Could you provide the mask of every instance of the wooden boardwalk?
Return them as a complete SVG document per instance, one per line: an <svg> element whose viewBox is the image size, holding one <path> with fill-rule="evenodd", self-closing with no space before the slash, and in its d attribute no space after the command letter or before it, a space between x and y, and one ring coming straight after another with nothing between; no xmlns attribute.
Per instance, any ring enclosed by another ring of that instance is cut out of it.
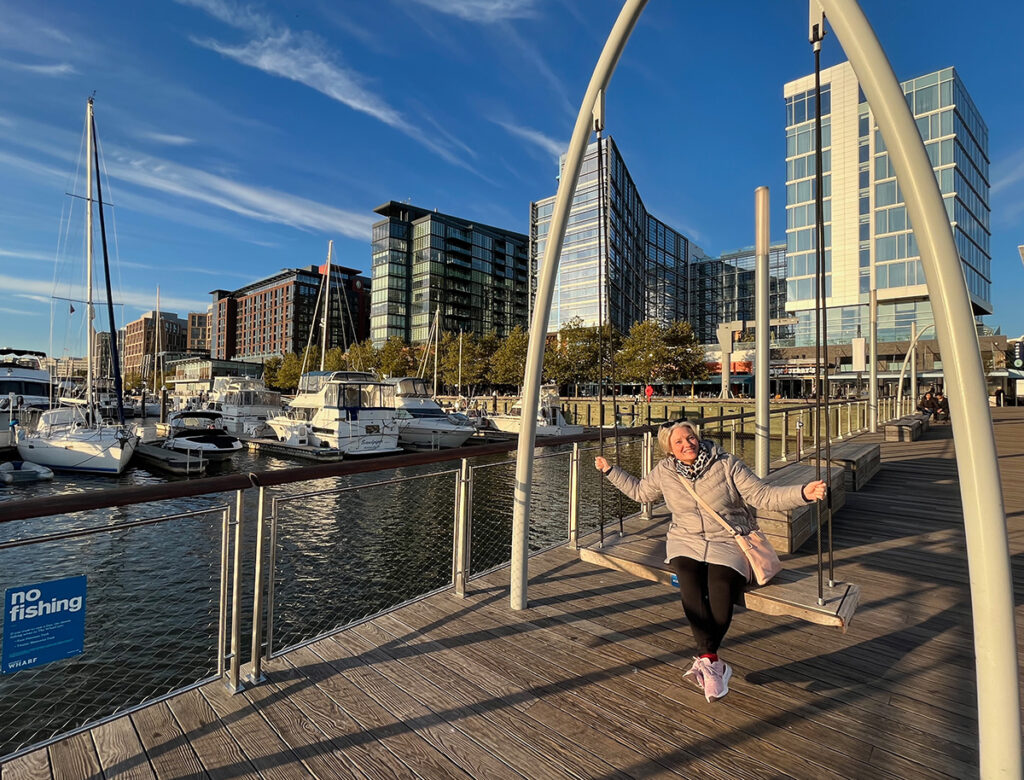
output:
<svg viewBox="0 0 1024 780"><path fill-rule="evenodd" d="M507 570L474 582L468 599L439 594L340 633L269 664L269 683L230 697L219 684L197 689L22 757L1 767L2 778L363 777L583 778L975 777L977 772L977 723L970 605L963 529L950 428L938 425L916 443L882 443L883 469L864 490L851 494L836 520L837 576L861 584L861 606L848 632L740 610L722 652L735 669L729 696L711 705L683 677L693 645L674 590L581 562L575 551L563 548L534 557L530 564L529 611L508 610ZM994 415L1016 577L1015 596L1021 603L1024 544L1024 409L996 409ZM790 559L789 567L814 568L815 555L801 554Z"/></svg>

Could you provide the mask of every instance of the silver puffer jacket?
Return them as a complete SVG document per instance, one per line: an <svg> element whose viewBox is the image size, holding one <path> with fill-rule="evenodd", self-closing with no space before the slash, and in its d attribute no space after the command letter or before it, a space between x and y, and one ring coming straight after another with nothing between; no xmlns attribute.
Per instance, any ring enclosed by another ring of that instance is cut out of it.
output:
<svg viewBox="0 0 1024 780"><path fill-rule="evenodd" d="M607 478L629 498L640 503L657 502L662 496L671 514L671 521L666 540L666 563L677 555L731 567L749 579L750 573L747 560L729 533L695 501L682 483L683 477L676 471L674 457L668 456L658 462L649 475L642 480L615 466ZM776 511L794 508L807 504L803 497L802 486L771 486L764 483L737 457L716 446L712 465L693 483L694 491L727 522L743 535L757 527L755 519L746 505Z"/></svg>

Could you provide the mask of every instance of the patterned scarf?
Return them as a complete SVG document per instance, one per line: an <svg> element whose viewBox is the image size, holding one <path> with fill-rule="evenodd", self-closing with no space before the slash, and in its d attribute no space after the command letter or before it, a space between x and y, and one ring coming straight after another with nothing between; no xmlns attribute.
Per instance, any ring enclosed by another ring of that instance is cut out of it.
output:
<svg viewBox="0 0 1024 780"><path fill-rule="evenodd" d="M714 446L710 440L701 440L699 446L699 451L697 457L692 464L686 464L679 460L674 458L675 467L677 472L683 477L693 481L699 479L710 467L715 460L714 453Z"/></svg>

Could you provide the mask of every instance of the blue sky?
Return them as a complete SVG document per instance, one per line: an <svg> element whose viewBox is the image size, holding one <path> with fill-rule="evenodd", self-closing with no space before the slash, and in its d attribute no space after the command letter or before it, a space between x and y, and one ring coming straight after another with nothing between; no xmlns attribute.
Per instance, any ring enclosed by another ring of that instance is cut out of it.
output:
<svg viewBox="0 0 1024 780"><path fill-rule="evenodd" d="M205 310L211 289L237 287L283 268L323 262L328 239L335 239L336 262L369 272L372 209L392 198L527 233L529 201L554 194L557 156L567 143L594 62L620 6L608 0L298 0L249 4L232 0L50 0L38 3L0 1L0 345L50 350L52 320L54 354L83 354L81 305L73 318L50 295L80 296L83 206L65 192L85 193L77 171L86 99L93 92L116 229L114 285L120 325L155 307L158 284L164 311ZM753 244L753 190L766 183L772 190L773 239L784 239L784 82L811 72L813 60L806 38L806 1L687 3L652 0L623 56L607 98L607 122L649 210L715 254ZM901 80L951 65L956 67L989 125L992 193L993 325L1012 335L1024 334L1024 269L1015 247L1024 241L1024 63L1018 53L1024 14L1021 3L998 2L977 14L950 0L864 0L863 4ZM844 59L831 35L822 56L826 66Z"/></svg>

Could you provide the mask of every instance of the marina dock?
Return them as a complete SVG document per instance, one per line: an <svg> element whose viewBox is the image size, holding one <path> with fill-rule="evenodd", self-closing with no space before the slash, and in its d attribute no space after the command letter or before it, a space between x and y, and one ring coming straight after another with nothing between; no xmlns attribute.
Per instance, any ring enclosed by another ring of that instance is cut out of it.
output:
<svg viewBox="0 0 1024 780"><path fill-rule="evenodd" d="M958 481L951 427L938 424L916 441L885 442L879 433L858 438L881 443L881 469L863 489L849 493L834 526L837 577L861 584L861 604L846 633L805 622L739 610L721 653L735 669L728 697L711 705L682 675L691 662L692 640L674 589L581 561L577 550L563 544L530 559L529 610L509 610L507 568L468 581L466 599L443 590L266 662L267 681L232 696L221 681L198 687L52 743L0 766L0 778L168 777L683 777L736 778L793 777L964 778L978 776L977 711L970 596ZM1019 603L1024 590L1024 408L992 409ZM812 572L817 564L813 538L785 561L788 569ZM1024 647L1018 606L1017 653Z"/></svg>

